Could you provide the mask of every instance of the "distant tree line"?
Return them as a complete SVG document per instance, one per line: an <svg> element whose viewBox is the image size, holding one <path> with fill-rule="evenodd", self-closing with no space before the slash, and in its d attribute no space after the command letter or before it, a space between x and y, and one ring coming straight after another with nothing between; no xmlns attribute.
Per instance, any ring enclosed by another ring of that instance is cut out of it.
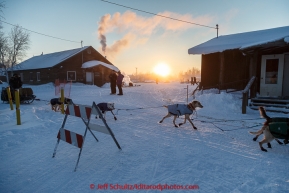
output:
<svg viewBox="0 0 289 193"><path fill-rule="evenodd" d="M191 77L197 77L197 80L200 79L201 73L200 69L193 67L193 68L186 70L188 71L182 72L184 71L179 72L179 73L178 77L181 82L186 82L191 80Z"/></svg>
<svg viewBox="0 0 289 193"><path fill-rule="evenodd" d="M131 80L134 81L142 82L149 81L157 81L155 80L162 81L175 81L186 82L191 81L191 77L197 77L197 80L201 79L200 78L200 69L194 67L190 69L189 69L186 71L181 71L176 75L169 75L165 77L160 76L155 74L156 73L149 72L145 73L141 73L133 74L129 75Z"/></svg>

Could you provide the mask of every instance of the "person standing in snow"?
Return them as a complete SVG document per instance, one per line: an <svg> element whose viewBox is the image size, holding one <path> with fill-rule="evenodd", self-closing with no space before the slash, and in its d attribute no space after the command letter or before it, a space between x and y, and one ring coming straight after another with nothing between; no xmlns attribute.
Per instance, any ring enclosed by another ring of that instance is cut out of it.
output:
<svg viewBox="0 0 289 193"><path fill-rule="evenodd" d="M15 90L18 89L22 87L22 83L21 78L17 75L19 74L14 73L16 74L12 74L14 75L10 78L9 83L11 90Z"/></svg>
<svg viewBox="0 0 289 193"><path fill-rule="evenodd" d="M112 70L109 76L110 81L111 93L109 94L114 95L116 94L116 84L117 76L115 71L113 70Z"/></svg>
<svg viewBox="0 0 289 193"><path fill-rule="evenodd" d="M122 75L120 71L118 71L117 82L117 88L118 86L119 94L117 95L123 95L122 87L122 83L124 76L125 75Z"/></svg>
<svg viewBox="0 0 289 193"><path fill-rule="evenodd" d="M19 89L21 88L23 83L22 83L21 79L16 72L10 79L9 81L10 89L11 94L13 99L15 99L15 90Z"/></svg>

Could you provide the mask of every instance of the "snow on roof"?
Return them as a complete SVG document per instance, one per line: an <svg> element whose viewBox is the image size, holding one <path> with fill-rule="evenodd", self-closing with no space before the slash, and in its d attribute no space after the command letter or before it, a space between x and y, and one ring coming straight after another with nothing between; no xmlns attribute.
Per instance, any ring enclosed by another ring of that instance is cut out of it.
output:
<svg viewBox="0 0 289 193"><path fill-rule="evenodd" d="M117 72L120 70L117 68L117 67L110 64L105 63L100 61L94 60L90 61L89 61L82 64L82 68L88 68L100 65L104 66L108 68Z"/></svg>
<svg viewBox="0 0 289 193"><path fill-rule="evenodd" d="M47 54L43 55L35 56L21 63L18 64L20 65L15 66L15 69L20 70L27 70L34 69L47 68L52 67L67 59L84 50L88 48L90 46L84 46L86 47L69 50L58 52Z"/></svg>
<svg viewBox="0 0 289 193"><path fill-rule="evenodd" d="M204 43L198 45L189 49L188 52L190 54L206 54L225 51L225 50L238 49L243 49L248 48L252 46L260 45L280 40L283 40L288 43L289 39L289 26L284 26L286 27L282 27L276 28L263 30L248 32L235 34L220 36L212 39Z"/></svg>

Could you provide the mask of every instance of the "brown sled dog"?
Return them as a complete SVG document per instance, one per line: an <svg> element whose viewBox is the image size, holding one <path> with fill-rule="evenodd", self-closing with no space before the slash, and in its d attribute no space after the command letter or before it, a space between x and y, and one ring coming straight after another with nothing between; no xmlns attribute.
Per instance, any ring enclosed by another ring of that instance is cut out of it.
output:
<svg viewBox="0 0 289 193"><path fill-rule="evenodd" d="M259 111L261 116L267 120L264 123L264 124L260 130L256 132L249 132L250 134L257 135L252 139L255 141L256 141L258 137L262 134L264 134L264 138L259 142L260 149L263 151L267 152L267 150L261 146L265 143L267 143L269 149L271 146L270 142L274 139L280 144L284 144L283 143L274 137L271 133L269 129L269 123L272 122L271 118L266 114L264 107L259 107Z"/></svg>

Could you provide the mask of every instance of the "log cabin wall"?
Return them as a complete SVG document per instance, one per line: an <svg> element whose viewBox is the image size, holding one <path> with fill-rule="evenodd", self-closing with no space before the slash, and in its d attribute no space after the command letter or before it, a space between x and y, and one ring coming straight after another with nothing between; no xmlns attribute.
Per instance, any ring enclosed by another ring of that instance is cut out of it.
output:
<svg viewBox="0 0 289 193"><path fill-rule="evenodd" d="M218 86L219 80L220 69L219 58L219 53L214 53L210 54L202 55L201 68L201 84L204 88L211 88L215 87L215 89L217 84Z"/></svg>
<svg viewBox="0 0 289 193"><path fill-rule="evenodd" d="M97 66L90 68L81 68L82 64L87 61L96 60L104 62L108 64L112 64L110 62L93 48L91 46L77 54L50 68L37 69L29 70L15 70L14 72L19 74L22 78L23 84L31 84L35 85L48 83L50 82L54 83L56 79L69 81L75 82L86 83L86 72L93 72L94 76L94 84L98 86L102 86L104 84L109 81L108 77L111 71L111 70L103 66Z"/></svg>
<svg viewBox="0 0 289 193"><path fill-rule="evenodd" d="M223 78L222 89L243 89L246 85L250 78L249 75L250 57L244 55L238 50L230 50L222 52L224 53L224 65L223 72L224 76Z"/></svg>
<svg viewBox="0 0 289 193"><path fill-rule="evenodd" d="M201 83L204 88L209 87L207 88L234 89L239 89L242 85L235 82L249 79L249 72L250 58L249 56L245 56L238 50L231 50L227 51L221 52L204 55L202 55L201 78Z"/></svg>

